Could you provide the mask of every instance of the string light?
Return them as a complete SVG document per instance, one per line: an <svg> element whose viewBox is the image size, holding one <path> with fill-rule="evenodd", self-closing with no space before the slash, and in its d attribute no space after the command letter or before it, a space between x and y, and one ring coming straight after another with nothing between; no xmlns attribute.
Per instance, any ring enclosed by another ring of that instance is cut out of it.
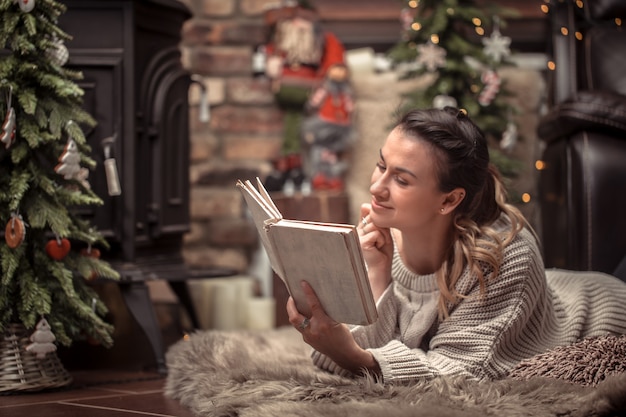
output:
<svg viewBox="0 0 626 417"><path fill-rule="evenodd" d="M547 66L549 70L554 71L556 69L556 65L554 61L551 60L547 62Z"/></svg>
<svg viewBox="0 0 626 417"><path fill-rule="evenodd" d="M544 14L548 14L549 10L549 9L548 5L544 4L540 6L541 10Z"/></svg>
<svg viewBox="0 0 626 417"><path fill-rule="evenodd" d="M622 19L618 17L616 19L615 17L615 22L617 26L621 26L622 24Z"/></svg>
<svg viewBox="0 0 626 417"><path fill-rule="evenodd" d="M569 30L565 27L561 27L560 31L562 35L567 36L569 34Z"/></svg>
<svg viewBox="0 0 626 417"><path fill-rule="evenodd" d="M422 26L421 23L417 22L413 22L415 23L412 23L411 28L412 30L417 31L421 30Z"/></svg>
<svg viewBox="0 0 626 417"><path fill-rule="evenodd" d="M576 31L575 34L575 38L580 41L583 39L583 36L581 32L580 31Z"/></svg>
<svg viewBox="0 0 626 417"><path fill-rule="evenodd" d="M583 1L581 0L577 0L576 2L576 6L582 9L584 5L583 6Z"/></svg>
<svg viewBox="0 0 626 417"><path fill-rule="evenodd" d="M531 200L531 195L528 193L523 193L521 197L522 201L525 203L529 203Z"/></svg>
<svg viewBox="0 0 626 417"><path fill-rule="evenodd" d="M436 34L432 34L430 38L430 39L432 43L437 44L439 43L439 36Z"/></svg>
<svg viewBox="0 0 626 417"><path fill-rule="evenodd" d="M483 36L485 33L484 28L481 27L482 23L481 19L477 17L473 17L475 18L472 18L472 22L475 26L475 31L478 35Z"/></svg>
<svg viewBox="0 0 626 417"><path fill-rule="evenodd" d="M546 165L544 161L542 160L536 160L535 162L535 166L536 170L540 171L545 169L546 167Z"/></svg>
<svg viewBox="0 0 626 417"><path fill-rule="evenodd" d="M412 0L408 2L408 6L412 8L417 8L419 3L419 2L415 0Z"/></svg>

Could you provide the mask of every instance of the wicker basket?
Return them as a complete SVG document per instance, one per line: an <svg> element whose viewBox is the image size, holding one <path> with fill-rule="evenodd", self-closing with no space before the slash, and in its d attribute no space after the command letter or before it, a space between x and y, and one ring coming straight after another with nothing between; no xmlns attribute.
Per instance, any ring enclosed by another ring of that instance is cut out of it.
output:
<svg viewBox="0 0 626 417"><path fill-rule="evenodd" d="M25 349L30 343L28 331L22 324L10 324L0 339L0 392L7 393L12 392L20 392L37 391L65 386L72 382L72 378L63 366L55 352L48 352L43 359L38 359L35 354L29 352Z"/></svg>

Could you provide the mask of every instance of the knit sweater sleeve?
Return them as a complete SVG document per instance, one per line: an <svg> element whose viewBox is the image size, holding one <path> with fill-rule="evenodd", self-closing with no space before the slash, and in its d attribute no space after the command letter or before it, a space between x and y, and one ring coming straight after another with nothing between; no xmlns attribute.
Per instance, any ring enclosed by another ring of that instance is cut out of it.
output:
<svg viewBox="0 0 626 417"><path fill-rule="evenodd" d="M529 357L536 353L539 341L530 335L541 335L553 316L552 311L551 294L547 287L541 253L531 234L524 230L505 250L503 262L498 276L488 281L486 294L481 294L477 280L469 275L464 276L459 288L461 294L468 294L466 298L453 309L449 317L441 323L436 334L430 341L429 350L425 355L431 376L439 374L465 374L480 379L497 379L502 377L524 357Z"/></svg>
<svg viewBox="0 0 626 417"><path fill-rule="evenodd" d="M503 262L498 276L488 281L486 294L481 294L477 278L466 271L458 282L457 290L466 297L451 309L449 317L436 326L436 332L430 340L423 339L419 345L409 343L401 326L402 316L407 310L400 307L400 302L391 291L385 294L389 298L381 300L379 315L383 321L373 326L355 328L352 333L360 346L370 351L378 363L385 382L423 378L428 379L440 375L464 375L479 379L495 379L504 375L523 357L527 342L523 337L530 326L541 327L536 312L549 307L544 270L539 249L529 232L523 231L505 249ZM327 369L342 373L328 358L313 354L314 362Z"/></svg>

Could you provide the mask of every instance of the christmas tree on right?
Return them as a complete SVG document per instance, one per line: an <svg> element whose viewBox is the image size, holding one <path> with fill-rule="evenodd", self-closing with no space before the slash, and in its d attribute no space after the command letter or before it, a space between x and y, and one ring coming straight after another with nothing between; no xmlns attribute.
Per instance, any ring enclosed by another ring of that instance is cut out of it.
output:
<svg viewBox="0 0 626 417"><path fill-rule="evenodd" d="M407 78L431 74L434 80L425 88L409 92L405 96L405 107L423 108L452 106L465 109L470 117L489 137L491 161L497 166L506 181L517 176L521 169L521 162L512 157L510 153L518 139L517 128L513 120L516 110L509 102L510 94L497 69L514 64L509 60L511 39L501 34L500 29L504 27L506 19L515 15L515 11L494 5L481 4L480 8L471 0L404 0L406 5L401 14L403 38L389 53L389 57L404 73ZM520 199L515 192L511 192L511 198L515 201Z"/></svg>

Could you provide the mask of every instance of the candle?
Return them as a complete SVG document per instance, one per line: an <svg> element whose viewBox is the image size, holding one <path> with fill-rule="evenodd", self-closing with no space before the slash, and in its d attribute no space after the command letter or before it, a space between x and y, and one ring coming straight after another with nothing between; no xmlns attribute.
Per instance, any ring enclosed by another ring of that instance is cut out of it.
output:
<svg viewBox="0 0 626 417"><path fill-rule="evenodd" d="M248 318L247 328L254 330L267 330L275 328L275 309L276 303L274 298L266 297L257 297L248 299L247 319Z"/></svg>

